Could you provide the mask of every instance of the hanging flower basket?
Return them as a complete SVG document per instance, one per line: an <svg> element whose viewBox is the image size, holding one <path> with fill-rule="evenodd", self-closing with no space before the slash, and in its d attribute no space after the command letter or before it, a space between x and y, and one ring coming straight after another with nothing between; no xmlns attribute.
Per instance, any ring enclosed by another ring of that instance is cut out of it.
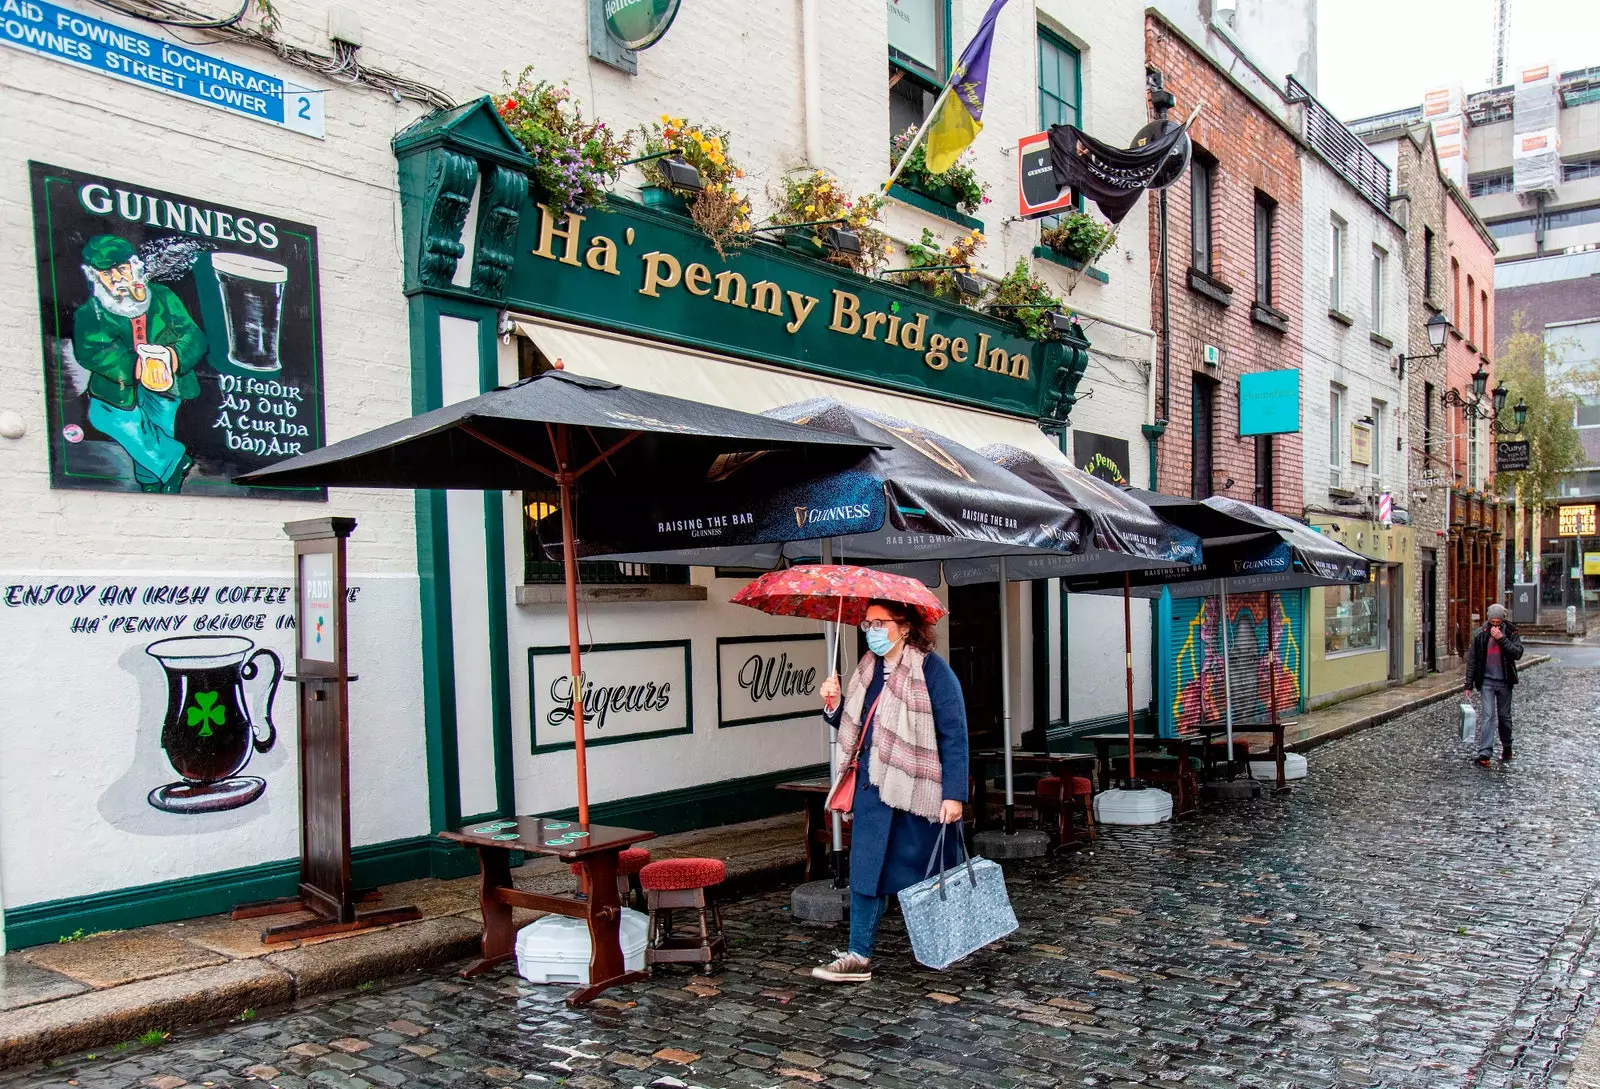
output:
<svg viewBox="0 0 1600 1089"><path fill-rule="evenodd" d="M690 213L688 202L684 196L664 186L648 185L640 189L640 200L643 205L657 210L687 217Z"/></svg>

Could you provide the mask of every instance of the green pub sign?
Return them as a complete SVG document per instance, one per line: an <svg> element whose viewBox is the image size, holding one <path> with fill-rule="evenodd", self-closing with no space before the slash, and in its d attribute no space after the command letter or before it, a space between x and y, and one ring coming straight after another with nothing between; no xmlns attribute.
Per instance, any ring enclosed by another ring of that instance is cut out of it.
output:
<svg viewBox="0 0 1600 1089"><path fill-rule="evenodd" d="M657 43L669 30L679 10L681 0L602 0L604 23L607 34L623 48L631 50L645 49Z"/></svg>

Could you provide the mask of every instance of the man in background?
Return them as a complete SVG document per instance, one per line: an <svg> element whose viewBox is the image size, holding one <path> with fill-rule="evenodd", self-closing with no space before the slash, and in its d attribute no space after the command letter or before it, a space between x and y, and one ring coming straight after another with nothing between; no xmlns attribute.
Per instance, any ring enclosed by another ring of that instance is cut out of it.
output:
<svg viewBox="0 0 1600 1089"><path fill-rule="evenodd" d="M1508 611L1502 604L1488 605L1485 624L1474 636L1466 656L1466 690L1469 695L1476 690L1482 692L1476 739L1478 752L1475 763L1483 767L1491 766L1495 729L1500 733L1502 763L1513 759L1511 706L1512 691L1518 680L1516 664L1524 652L1523 643L1510 622Z"/></svg>

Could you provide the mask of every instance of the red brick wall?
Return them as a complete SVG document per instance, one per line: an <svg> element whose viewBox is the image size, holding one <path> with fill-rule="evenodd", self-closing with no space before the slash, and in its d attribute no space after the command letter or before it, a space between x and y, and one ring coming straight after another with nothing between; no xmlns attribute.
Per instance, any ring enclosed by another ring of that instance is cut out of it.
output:
<svg viewBox="0 0 1600 1089"><path fill-rule="evenodd" d="M1481 364L1489 373L1487 388L1492 389L1497 380L1493 373L1492 357L1496 340L1494 277L1494 251L1461 208L1458 196L1446 194L1446 240L1449 257L1459 264L1460 300L1447 341L1445 379L1448 386L1469 397L1471 393L1471 377ZM1464 433L1467 428L1459 408L1450 408L1452 432L1458 433L1455 460L1458 484L1465 486L1469 478L1466 467L1469 445ZM1480 449L1493 440L1486 425L1480 425ZM1485 479L1480 477L1479 490L1487 490ZM1469 306L1468 289L1469 278L1472 285L1472 295ZM1485 291L1488 297L1486 311L1481 296ZM1491 458L1483 460L1487 469L1493 466Z"/></svg>
<svg viewBox="0 0 1600 1089"><path fill-rule="evenodd" d="M1163 73L1166 88L1178 99L1172 116L1185 118L1202 99L1206 105L1190 130L1196 145L1216 160L1212 202L1212 276L1233 289L1232 302L1225 307L1190 288L1190 188L1187 176L1167 191L1171 361L1169 424L1158 446L1158 490L1188 496L1192 487L1191 377L1198 372L1217 381L1213 435L1214 493L1255 502L1255 439L1239 437L1238 379L1242 373L1301 367L1302 210L1297 146L1291 136L1158 17L1146 16L1146 60ZM1252 321L1251 306L1255 296L1254 199L1257 190L1275 200L1273 307L1289 317L1289 331L1283 334ZM1303 509L1302 440L1299 433L1274 436L1273 506L1297 516ZM1150 201L1153 328L1161 328L1157 201ZM1208 344L1222 348L1222 364L1211 368L1202 362L1203 347Z"/></svg>

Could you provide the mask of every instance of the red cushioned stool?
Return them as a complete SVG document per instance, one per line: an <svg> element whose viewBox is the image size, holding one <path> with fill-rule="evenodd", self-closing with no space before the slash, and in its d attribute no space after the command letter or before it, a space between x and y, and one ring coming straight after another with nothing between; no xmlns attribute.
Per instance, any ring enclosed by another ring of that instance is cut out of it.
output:
<svg viewBox="0 0 1600 1089"><path fill-rule="evenodd" d="M647 898L649 913L649 939L645 954L647 968L662 963L703 963L705 975L712 974L712 961L726 954L726 942L719 910L708 897L706 890L722 883L727 875L723 861L707 858L678 858L650 862L640 871L639 878ZM698 914L698 934L674 934L672 912L680 908L694 908Z"/></svg>
<svg viewBox="0 0 1600 1089"><path fill-rule="evenodd" d="M619 854L617 877L619 900L625 905L633 904L643 899L638 874L651 860L649 849L639 847L632 847L622 850ZM584 895L588 893L581 864L574 863L569 865L569 869L579 880L579 892Z"/></svg>
<svg viewBox="0 0 1600 1089"><path fill-rule="evenodd" d="M1073 776L1066 778L1064 798L1062 778L1054 776L1039 779L1036 789L1041 805L1041 810L1053 809L1057 816L1058 844L1063 847L1081 842L1083 838L1077 831L1072 815L1075 808L1081 804L1083 810L1088 840L1092 843L1095 837L1095 831L1092 807L1093 783L1088 777Z"/></svg>

